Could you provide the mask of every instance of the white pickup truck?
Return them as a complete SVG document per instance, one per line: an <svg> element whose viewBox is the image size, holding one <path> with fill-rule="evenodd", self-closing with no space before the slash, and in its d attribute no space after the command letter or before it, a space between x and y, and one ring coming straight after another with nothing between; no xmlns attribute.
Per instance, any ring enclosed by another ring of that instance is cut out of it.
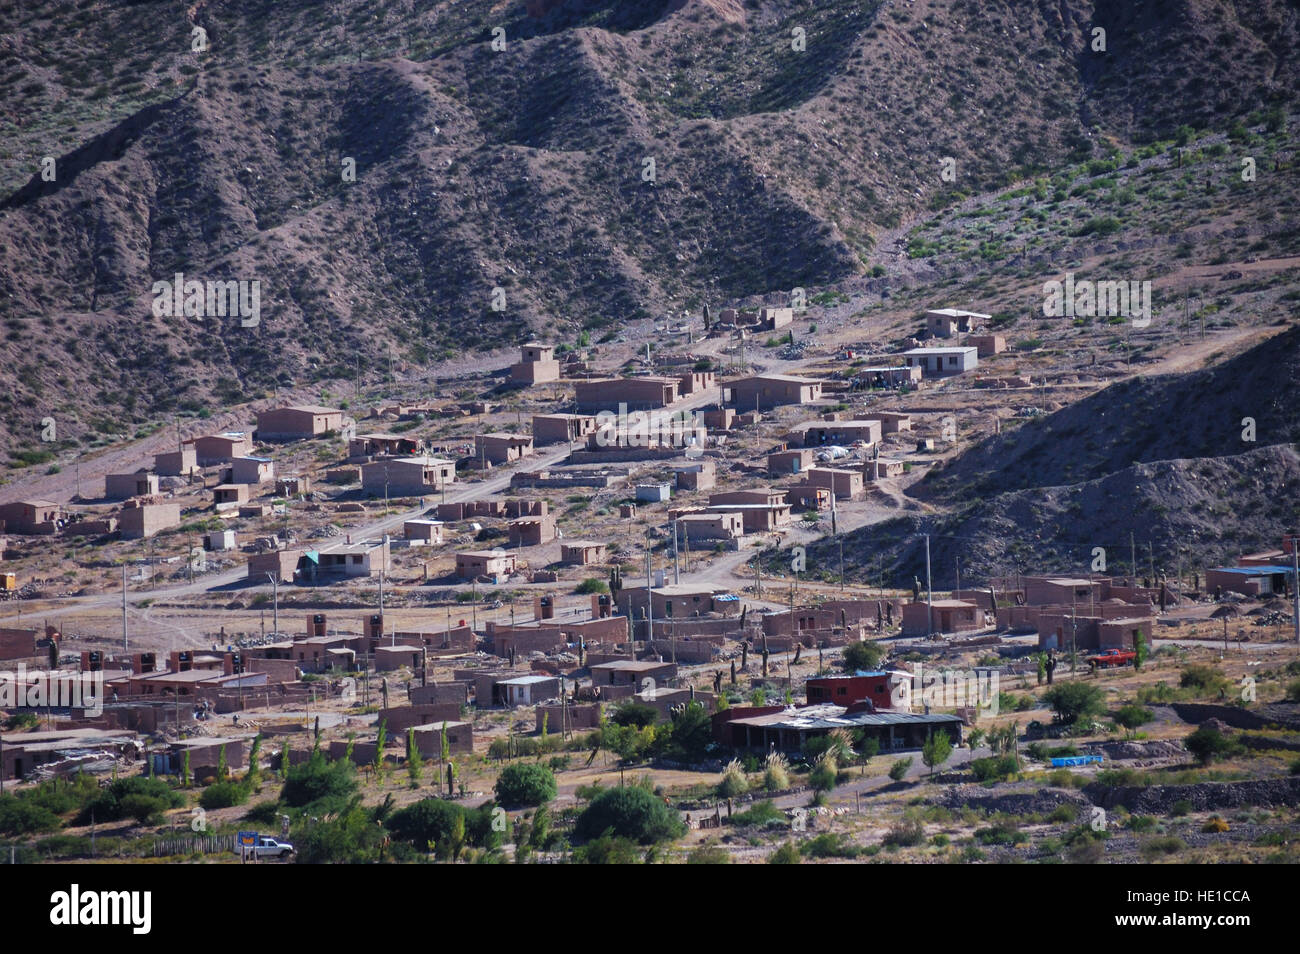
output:
<svg viewBox="0 0 1300 954"><path fill-rule="evenodd" d="M273 857L287 859L295 850L292 844L276 840L268 836L258 836L256 845L251 850L252 854L259 859Z"/></svg>

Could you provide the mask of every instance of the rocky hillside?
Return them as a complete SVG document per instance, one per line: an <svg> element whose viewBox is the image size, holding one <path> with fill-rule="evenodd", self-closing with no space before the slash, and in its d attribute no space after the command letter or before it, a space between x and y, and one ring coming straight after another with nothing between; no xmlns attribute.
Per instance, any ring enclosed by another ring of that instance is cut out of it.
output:
<svg viewBox="0 0 1300 954"><path fill-rule="evenodd" d="M1136 549L1139 575L1147 575L1153 560L1157 571L1173 575L1181 555L1184 570L1234 559L1241 554L1279 546L1279 528L1300 526L1300 457L1295 446L1279 445L1230 456L1134 464L1103 477L1066 486L1045 486L999 494L944 515L902 517L844 535L846 575L851 579L876 581L878 558L886 585L908 586L914 577L925 578L924 533L931 534L931 568L935 589L954 587L959 562L963 581L985 580L994 575L1042 572L1087 572L1095 560L1094 548L1103 548L1108 573L1131 573L1130 533ZM808 548L807 559L811 571L838 574L838 545L828 539Z"/></svg>
<svg viewBox="0 0 1300 954"><path fill-rule="evenodd" d="M934 501L959 502L986 499L1007 491L1058 486L1099 479L1124 470L1132 464L1205 457L1230 458L1259 446L1300 444L1300 412L1295 405L1295 387L1300 378L1300 326L1293 326L1235 357L1200 370L1182 374L1138 377L1122 381L1049 415L1031 419L966 451L916 485L914 495Z"/></svg>
<svg viewBox="0 0 1300 954"><path fill-rule="evenodd" d="M0 318L4 324L2 441L28 460L45 417L55 418L60 439L85 443L130 434L147 421L266 394L275 386L348 376L395 360L416 368L443 354L515 341L539 327L555 338L728 299L833 283L869 267L879 235L926 207L938 208L1041 170L1102 154L1112 143L1152 139L1183 125L1216 126L1289 100L1296 89L1297 8L1283 0L1084 3L1080 0L744 0L457 2L266 0L67 0L40 4L3 0L0 39ZM260 281L261 323L252 329L230 319L154 316L152 285L179 272L191 279ZM1106 50L1091 49L1093 25L1106 28ZM956 160L956 181L939 177L943 157Z"/></svg>

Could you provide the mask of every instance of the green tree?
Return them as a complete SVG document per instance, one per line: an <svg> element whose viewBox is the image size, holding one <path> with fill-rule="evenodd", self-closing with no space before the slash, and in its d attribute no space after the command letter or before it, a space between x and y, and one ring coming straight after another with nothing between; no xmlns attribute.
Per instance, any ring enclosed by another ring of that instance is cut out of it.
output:
<svg viewBox="0 0 1300 954"><path fill-rule="evenodd" d="M1147 643L1145 638L1140 631L1135 636L1135 655L1134 664L1135 670L1140 670L1147 659L1148 653Z"/></svg>
<svg viewBox="0 0 1300 954"><path fill-rule="evenodd" d="M384 751L387 740L387 720L382 720L377 733L375 756L373 765L376 778L382 779L384 767Z"/></svg>
<svg viewBox="0 0 1300 954"><path fill-rule="evenodd" d="M546 766L536 763L513 763L503 768L496 781L494 790L500 803L507 808L543 805L556 797L557 785L553 772Z"/></svg>
<svg viewBox="0 0 1300 954"><path fill-rule="evenodd" d="M787 841L777 848L768 858L768 864L798 864L802 863L801 853L797 845L792 842Z"/></svg>
<svg viewBox="0 0 1300 954"><path fill-rule="evenodd" d="M1120 708L1115 714L1114 719L1116 723L1126 730L1128 737L1132 738L1139 727L1148 723L1154 719L1154 712L1150 709L1134 704L1129 704Z"/></svg>
<svg viewBox="0 0 1300 954"><path fill-rule="evenodd" d="M191 784L191 754L188 748L183 752L182 763L182 787L189 788Z"/></svg>
<svg viewBox="0 0 1300 954"><path fill-rule="evenodd" d="M951 740L946 731L931 732L922 748L922 759L930 770L930 774L933 775L935 767L944 764L952 753L952 745Z"/></svg>
<svg viewBox="0 0 1300 954"><path fill-rule="evenodd" d="M217 771L217 781L224 781L228 773L228 766L226 750L226 746L224 744L219 747Z"/></svg>
<svg viewBox="0 0 1300 954"><path fill-rule="evenodd" d="M423 776L423 763L415 736L414 727L409 727L407 735L407 749L406 758L408 774L412 788L418 787Z"/></svg>
<svg viewBox="0 0 1300 954"><path fill-rule="evenodd" d="M280 775L282 780L287 780L289 775L290 765L290 741L286 738L281 752L280 769Z"/></svg>
<svg viewBox="0 0 1300 954"><path fill-rule="evenodd" d="M264 735L259 731L252 742L249 754L249 766L244 778L245 786L251 791L256 790L260 779L260 751Z"/></svg>
<svg viewBox="0 0 1300 954"><path fill-rule="evenodd" d="M1207 765L1217 758L1225 758L1239 753L1243 748L1240 743L1225 736L1217 729L1207 725L1203 725L1183 740L1188 751L1192 753L1202 765Z"/></svg>
<svg viewBox="0 0 1300 954"><path fill-rule="evenodd" d="M1057 684L1048 689L1043 695L1043 699L1056 713L1058 720L1068 725L1073 725L1101 711L1103 702L1102 691L1093 684L1075 680Z"/></svg>
<svg viewBox="0 0 1300 954"><path fill-rule="evenodd" d="M440 750L441 762L445 764L450 758L450 747L447 729L447 722L443 721L440 732Z"/></svg>

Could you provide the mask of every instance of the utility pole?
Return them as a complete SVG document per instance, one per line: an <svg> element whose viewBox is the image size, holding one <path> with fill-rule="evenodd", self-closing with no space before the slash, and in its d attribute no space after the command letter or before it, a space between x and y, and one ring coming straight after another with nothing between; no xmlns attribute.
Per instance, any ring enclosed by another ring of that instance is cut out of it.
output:
<svg viewBox="0 0 1300 954"><path fill-rule="evenodd" d="M267 575L273 585L273 636L279 636L278 615L278 577L268 572Z"/></svg>
<svg viewBox="0 0 1300 954"><path fill-rule="evenodd" d="M678 520L674 516L673 523L673 548L674 570L674 584L680 584L680 572L678 554L678 545L679 541L678 532Z"/></svg>
<svg viewBox="0 0 1300 954"><path fill-rule="evenodd" d="M927 638L933 635L933 609L930 546L930 536L927 532L925 536L926 568L927 576Z"/></svg>
<svg viewBox="0 0 1300 954"><path fill-rule="evenodd" d="M1131 568L1133 576L1133 586L1136 587L1136 551L1133 532L1130 530L1131 563Z"/></svg>
<svg viewBox="0 0 1300 954"><path fill-rule="evenodd" d="M1293 552L1293 622L1296 641L1300 647L1300 535L1292 535L1291 540Z"/></svg>
<svg viewBox="0 0 1300 954"><path fill-rule="evenodd" d="M380 636L382 639L382 632L385 627L384 614L384 593L383 589L384 579L384 571L381 569L379 576L379 583L378 596L381 631ZM395 645L395 631L394 631L390 645Z"/></svg>
<svg viewBox="0 0 1300 954"><path fill-rule="evenodd" d="M647 529L646 550L646 586L647 604L646 609L647 631L647 642L651 641L653 637L652 572L652 560L651 545L649 537L649 533Z"/></svg>
<svg viewBox="0 0 1300 954"><path fill-rule="evenodd" d="M123 649L124 653L129 652L128 637L127 604L127 591L126 564L124 559L122 567L122 615Z"/></svg>

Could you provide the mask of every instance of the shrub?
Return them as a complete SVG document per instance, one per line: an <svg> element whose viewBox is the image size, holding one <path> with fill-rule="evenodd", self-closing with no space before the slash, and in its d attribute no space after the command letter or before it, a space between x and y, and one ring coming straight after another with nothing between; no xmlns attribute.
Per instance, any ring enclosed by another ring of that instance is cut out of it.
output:
<svg viewBox="0 0 1300 954"><path fill-rule="evenodd" d="M249 791L243 784L231 781L220 781L204 789L200 796L199 802L204 809L209 810L231 807L243 804L248 800Z"/></svg>
<svg viewBox="0 0 1300 954"><path fill-rule="evenodd" d="M734 813L727 822L734 826L771 826L778 825L785 826L787 819L784 813L769 800L764 800L754 803L747 811Z"/></svg>
<svg viewBox="0 0 1300 954"><path fill-rule="evenodd" d="M861 853L858 847L848 840L846 835L826 832L818 835L809 840L802 846L801 852L804 856L819 858L854 858Z"/></svg>
<svg viewBox="0 0 1300 954"><path fill-rule="evenodd" d="M1078 813L1078 806L1066 803L1058 805L1050 814L1048 819L1053 822L1073 822L1077 819Z"/></svg>
<svg viewBox="0 0 1300 954"><path fill-rule="evenodd" d="M495 783L495 792L500 803L507 808L542 805L554 799L557 793L557 784L553 773L548 767L534 763L514 763L503 768Z"/></svg>
<svg viewBox="0 0 1300 954"><path fill-rule="evenodd" d="M809 785L817 792L829 792L836 786L838 778L838 766L833 756L829 752L823 754L817 761L809 776Z"/></svg>
<svg viewBox="0 0 1300 954"><path fill-rule="evenodd" d="M0 834L9 835L21 835L56 830L60 825L60 820L53 812L27 798L21 798L8 794L0 795Z"/></svg>
<svg viewBox="0 0 1300 954"><path fill-rule="evenodd" d="M1217 694L1228 687L1228 680L1216 669L1209 665L1203 664L1189 664L1182 669L1179 682L1180 688L1191 689L1203 694Z"/></svg>
<svg viewBox="0 0 1300 954"><path fill-rule="evenodd" d="M1139 845L1139 853L1145 860L1150 861L1157 858L1178 853L1187 847L1186 843L1176 836L1156 836L1143 840Z"/></svg>
<svg viewBox="0 0 1300 954"><path fill-rule="evenodd" d="M77 818L79 824L117 820L133 816L143 822L169 808L179 807L185 801L180 794L174 791L162 780L138 776L115 780L87 803ZM146 800L141 802L135 795Z"/></svg>
<svg viewBox="0 0 1300 954"><path fill-rule="evenodd" d="M1300 678L1289 683L1286 689L1286 699L1291 702L1300 703Z"/></svg>
<svg viewBox="0 0 1300 954"><path fill-rule="evenodd" d="M787 841L780 846L769 856L767 860L769 864L797 864L801 863L801 853L798 847L792 842Z"/></svg>
<svg viewBox="0 0 1300 954"><path fill-rule="evenodd" d="M1230 831L1230 827L1227 821L1217 816L1211 816L1204 824L1200 830L1204 833L1222 833Z"/></svg>
<svg viewBox="0 0 1300 954"><path fill-rule="evenodd" d="M846 646L843 652L841 661L844 669L851 672L861 670L871 671L877 668L885 654L885 650L879 645L873 642L854 642Z"/></svg>
<svg viewBox="0 0 1300 954"><path fill-rule="evenodd" d="M686 830L679 813L645 789L633 785L606 790L597 795L578 817L575 826L575 836L583 842L602 837L608 833L616 837L628 839L644 845L680 837Z"/></svg>
<svg viewBox="0 0 1300 954"><path fill-rule="evenodd" d="M1150 722L1154 719L1154 712L1140 705L1130 704L1122 707L1114 714L1114 721L1132 735L1137 728Z"/></svg>
<svg viewBox="0 0 1300 954"><path fill-rule="evenodd" d="M308 761L289 768L287 778L282 788L281 799L287 806L296 807L319 806L324 809L339 811L356 790L355 770L350 760L341 760L329 762L321 751L315 750Z"/></svg>
<svg viewBox="0 0 1300 954"><path fill-rule="evenodd" d="M575 850L573 857L575 863L583 864L616 865L638 864L644 860L636 843L629 839L610 836L603 836L589 842Z"/></svg>
<svg viewBox="0 0 1300 954"><path fill-rule="evenodd" d="M888 774L891 779L895 781L901 781L906 775L912 764L913 759L909 757L894 762L889 770Z"/></svg>
<svg viewBox="0 0 1300 954"><path fill-rule="evenodd" d="M789 785L788 763L782 753L773 751L767 757L765 764L763 786L767 791L779 791L787 789Z"/></svg>
<svg viewBox="0 0 1300 954"><path fill-rule="evenodd" d="M1005 780L1017 772L1017 764L1014 756L1009 754L995 757L987 757L974 760L971 764L972 771L978 781Z"/></svg>
<svg viewBox="0 0 1300 954"><path fill-rule="evenodd" d="M658 719L658 710L646 704L632 701L626 701L617 706L611 714L610 719L613 723L619 726L634 726L638 728L644 728L655 724Z"/></svg>
<svg viewBox="0 0 1300 954"><path fill-rule="evenodd" d="M716 844L711 843L700 845L688 854L687 864L730 864L732 855L724 848Z"/></svg>
<svg viewBox="0 0 1300 954"><path fill-rule="evenodd" d="M918 819L904 819L891 826L882 839L883 844L890 847L907 847L919 845L925 840L924 825Z"/></svg>
<svg viewBox="0 0 1300 954"><path fill-rule="evenodd" d="M580 594L603 594L608 592L608 585L605 580L598 578L586 578L577 585L574 592Z"/></svg>
<svg viewBox="0 0 1300 954"><path fill-rule="evenodd" d="M732 759L726 766L717 787L717 793L719 797L729 799L740 795L746 792L749 786L743 767L738 759Z"/></svg>

